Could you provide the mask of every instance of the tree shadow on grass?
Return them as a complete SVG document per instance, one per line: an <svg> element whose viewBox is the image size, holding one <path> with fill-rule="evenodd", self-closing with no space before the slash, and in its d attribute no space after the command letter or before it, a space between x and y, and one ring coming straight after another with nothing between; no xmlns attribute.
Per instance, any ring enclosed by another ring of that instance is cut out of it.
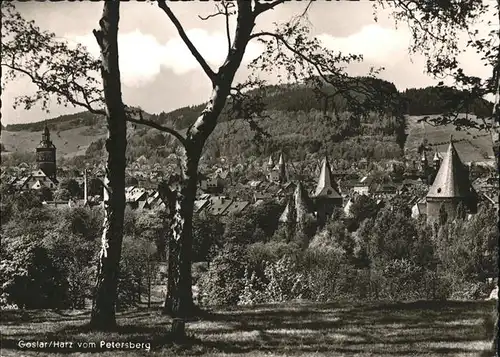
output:
<svg viewBox="0 0 500 357"><path fill-rule="evenodd" d="M285 308L281 306L258 306L256 311L241 309L232 313L227 311L207 313L204 320L218 323L205 329L201 326L193 329L207 347L216 349L224 353L243 353L257 350L261 352L272 351L278 353L286 353L291 351L304 352L344 353L365 352L388 355L403 355L421 353L434 353L442 355L449 355L474 352L467 346L472 343L479 345L490 338L489 332L481 323L490 304L471 302L416 302L412 303L389 303L364 305L350 304L311 304L298 310L293 306ZM231 326L221 328L220 323ZM238 333L242 334L241 339L236 338ZM446 347L435 347L445 343Z"/></svg>
<svg viewBox="0 0 500 357"><path fill-rule="evenodd" d="M461 353L468 354L474 352L468 346L472 343L477 346L482 343L486 345L492 333L479 322L490 312L493 305L480 302L425 302L403 303L346 303L325 304L305 303L273 305L262 305L253 307L206 311L198 319L185 324L188 336L185 340L174 342L169 332L171 319L156 311L137 309L117 314L119 325L115 332L105 333L92 332L88 324L88 313L76 315L64 313L36 314L29 319L22 314L12 317L11 321L17 318L24 324L8 332L3 336L1 346L7 349L18 349L17 344L20 338L42 341L60 340L88 342L117 341L140 343L149 343L152 349L171 355L229 353L238 354L251 352L287 354L316 352L341 355L360 353L376 355L399 355L426 354L447 356ZM48 323L45 331L36 331L37 327L29 324L47 317ZM53 350L62 353L79 352L74 349L58 349ZM33 328L23 335L21 330L24 326ZM104 351L96 347L95 352ZM38 352L52 352L45 349Z"/></svg>

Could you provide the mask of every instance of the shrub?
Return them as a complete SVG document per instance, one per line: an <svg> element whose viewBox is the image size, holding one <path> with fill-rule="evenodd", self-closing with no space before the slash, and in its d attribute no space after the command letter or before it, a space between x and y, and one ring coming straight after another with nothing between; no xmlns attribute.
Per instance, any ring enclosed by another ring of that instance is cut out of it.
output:
<svg viewBox="0 0 500 357"><path fill-rule="evenodd" d="M310 292L310 299L317 301L328 301L340 299L357 298L363 298L367 294L365 290L368 283L363 280L363 276L353 265L349 264L342 251L331 249L323 249L311 248L305 251L303 262L303 270L307 274L308 288Z"/></svg>
<svg viewBox="0 0 500 357"><path fill-rule="evenodd" d="M407 259L395 259L385 263L378 262L373 268L372 282L376 287L379 298L393 300L401 300L405 301L409 300L430 299L446 299L450 293L449 282L438 273L422 267Z"/></svg>
<svg viewBox="0 0 500 357"><path fill-rule="evenodd" d="M307 280L305 275L299 269L299 267L295 261L289 256L284 256L276 262L267 264L264 271L265 277L267 281L264 291L264 295L267 302L284 302L304 298L307 294Z"/></svg>
<svg viewBox="0 0 500 357"><path fill-rule="evenodd" d="M0 266L0 274L2 286L2 296L5 304L15 304L21 308L33 309L34 308L63 308L68 306L67 299L67 284L61 272L53 263L52 259L50 259L48 251L42 246L39 240L31 236L22 236L11 239L6 239L2 243L2 254Z"/></svg>
<svg viewBox="0 0 500 357"><path fill-rule="evenodd" d="M245 270L243 249L235 245L226 245L219 253L210 264L207 272L203 274L199 280L199 300L202 305L235 305L239 302L239 297L244 285L244 278Z"/></svg>
<svg viewBox="0 0 500 357"><path fill-rule="evenodd" d="M247 247L247 258L250 268L256 270L264 270L264 266L269 262L276 262L285 255L297 257L301 254L301 249L297 244L291 243L287 243L280 241L272 241L268 243L260 243L262 242L255 243Z"/></svg>
<svg viewBox="0 0 500 357"><path fill-rule="evenodd" d="M239 296L238 305L252 305L264 302L265 300L264 288L264 284L261 279L260 280L254 270L250 275L248 268L245 268L245 273L243 283L243 289Z"/></svg>
<svg viewBox="0 0 500 357"><path fill-rule="evenodd" d="M149 293L149 289L154 279L157 275L158 267L156 260L156 247L152 242L139 238L133 238L129 236L125 236L123 242L122 256L121 256L118 287L118 307L122 308L130 306L134 306L141 302L141 296L145 293Z"/></svg>
<svg viewBox="0 0 500 357"><path fill-rule="evenodd" d="M68 306L72 308L85 308L85 299L92 297L92 291L95 274L96 263L95 259L98 248L97 239L89 239L82 235L71 233L55 232L46 236L43 240L44 247L46 248L53 263L60 271L65 281L66 291L68 302Z"/></svg>

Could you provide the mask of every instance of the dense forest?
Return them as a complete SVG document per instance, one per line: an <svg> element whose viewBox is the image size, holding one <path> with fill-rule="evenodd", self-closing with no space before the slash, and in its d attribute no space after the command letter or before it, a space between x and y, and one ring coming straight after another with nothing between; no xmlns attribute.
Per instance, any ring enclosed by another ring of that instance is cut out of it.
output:
<svg viewBox="0 0 500 357"><path fill-rule="evenodd" d="M493 104L486 100L471 99L471 96L465 91L458 91L449 87L439 86L441 87L429 87L421 89L407 89L402 94L406 102L406 114L414 116L441 114L448 113L452 113L457 111L463 113L474 114L480 117L488 117L492 114Z"/></svg>

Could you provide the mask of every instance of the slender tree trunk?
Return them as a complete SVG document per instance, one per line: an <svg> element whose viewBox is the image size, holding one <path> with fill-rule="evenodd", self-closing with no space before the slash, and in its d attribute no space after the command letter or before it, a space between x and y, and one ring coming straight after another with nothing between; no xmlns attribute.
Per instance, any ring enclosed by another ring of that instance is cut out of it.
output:
<svg viewBox="0 0 500 357"><path fill-rule="evenodd" d="M151 297L152 279L152 271L150 262L148 262L148 275L147 279L148 289L147 295L148 293L148 300L147 304L149 309L151 306Z"/></svg>
<svg viewBox="0 0 500 357"><path fill-rule="evenodd" d="M104 218L101 249L99 257L97 276L91 319L91 326L96 330L109 330L116 327L115 311L117 296L118 274L122 247L125 200L125 180L126 120L126 115L121 95L120 73L118 63L118 47L117 40L119 17L119 1L105 1L99 30L93 32L101 49L101 71L106 107L108 135L106 142L106 149L108 153L106 168L104 204Z"/></svg>

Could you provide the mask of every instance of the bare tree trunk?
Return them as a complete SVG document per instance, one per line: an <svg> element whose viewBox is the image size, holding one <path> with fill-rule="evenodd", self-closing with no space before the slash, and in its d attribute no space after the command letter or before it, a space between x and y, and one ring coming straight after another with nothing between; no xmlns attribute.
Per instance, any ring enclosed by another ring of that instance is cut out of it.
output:
<svg viewBox="0 0 500 357"><path fill-rule="evenodd" d="M176 193L173 207L172 226L169 236L168 253L168 274L167 293L164 308L164 312L175 317L185 317L192 316L195 312L192 294L192 278L191 274L192 248L192 223L195 195L196 195L198 162L199 158L188 158L186 173L186 177L180 190Z"/></svg>
<svg viewBox="0 0 500 357"><path fill-rule="evenodd" d="M116 327L116 320L115 311L117 296L118 273L122 247L125 200L125 180L126 120L126 115L121 95L120 73L118 63L118 47L117 40L119 17L119 1L105 1L99 31L95 30L94 34L101 49L101 72L105 97L108 134L105 146L108 154L106 169L104 204L104 218L101 249L99 259L96 285L91 318L91 326L96 330L109 330Z"/></svg>

